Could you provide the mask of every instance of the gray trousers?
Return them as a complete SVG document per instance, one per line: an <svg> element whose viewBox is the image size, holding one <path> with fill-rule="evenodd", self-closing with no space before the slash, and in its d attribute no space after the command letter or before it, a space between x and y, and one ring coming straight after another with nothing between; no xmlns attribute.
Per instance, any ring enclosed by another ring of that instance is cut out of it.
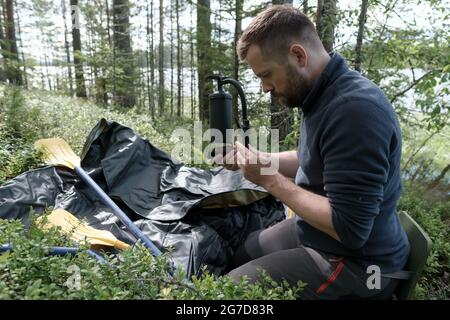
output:
<svg viewBox="0 0 450 320"><path fill-rule="evenodd" d="M341 257L304 246L299 238L298 226L295 219L287 219L269 228L256 231L250 234L243 245L236 251L233 262L234 269L229 272L230 276L237 281L244 275L249 277L250 283L258 280L261 274L261 269L265 270L271 278L279 282L285 279L291 286L296 286L299 280L307 284L306 288L300 293L300 299L390 299L399 280L381 277L380 289L368 289L367 280L370 275L365 270Z"/></svg>

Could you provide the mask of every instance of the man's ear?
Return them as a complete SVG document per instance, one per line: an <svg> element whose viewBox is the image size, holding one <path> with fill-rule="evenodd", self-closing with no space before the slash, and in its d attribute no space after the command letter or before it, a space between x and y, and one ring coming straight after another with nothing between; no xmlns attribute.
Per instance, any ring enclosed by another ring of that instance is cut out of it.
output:
<svg viewBox="0 0 450 320"><path fill-rule="evenodd" d="M306 67L308 58L306 51L304 47L297 43L298 44L293 44L289 49L289 53L293 55L296 62L299 67Z"/></svg>

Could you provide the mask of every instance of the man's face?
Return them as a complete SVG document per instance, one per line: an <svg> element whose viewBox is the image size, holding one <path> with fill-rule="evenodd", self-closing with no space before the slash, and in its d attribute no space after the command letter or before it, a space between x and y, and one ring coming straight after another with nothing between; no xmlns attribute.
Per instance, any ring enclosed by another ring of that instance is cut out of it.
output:
<svg viewBox="0 0 450 320"><path fill-rule="evenodd" d="M270 92L271 96L285 106L291 108L300 107L311 89L309 82L297 71L296 67L292 65L290 61L284 64L281 64L274 59L264 58L258 45L253 45L249 48L246 59L255 74L261 80L262 88L265 93ZM287 55L285 60L288 60Z"/></svg>

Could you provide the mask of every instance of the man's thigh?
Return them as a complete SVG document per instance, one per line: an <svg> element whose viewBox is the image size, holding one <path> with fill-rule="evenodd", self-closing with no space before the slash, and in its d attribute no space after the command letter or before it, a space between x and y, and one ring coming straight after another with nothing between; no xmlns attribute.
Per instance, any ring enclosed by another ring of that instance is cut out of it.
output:
<svg viewBox="0 0 450 320"><path fill-rule="evenodd" d="M262 269L275 281L280 282L285 280L292 286L296 286L300 281L306 284L305 289L300 293L300 297L306 299L337 299L336 294L340 295L348 295L350 292L341 292L346 289L339 288L340 292L336 293L328 284L326 290L322 289L332 274L337 281L339 274L336 273L336 268L340 262L339 260L319 253L312 249L301 246L296 248L283 250L271 253L250 261L229 272L230 276L237 281L244 275L248 277L250 282L253 283L261 279ZM342 271L338 269L338 273Z"/></svg>
<svg viewBox="0 0 450 320"><path fill-rule="evenodd" d="M260 279L262 269L266 271L270 277L277 281L285 280L294 287L300 280L308 285L300 296L305 299L317 299L364 298L377 297L381 291L388 287L390 281L382 278L381 290L372 291L368 289L364 276L365 271L342 258L335 255L316 250L302 245L297 228L296 219L287 219L270 228L257 231L249 235L244 245L239 248L235 255L234 264L234 269L228 273L237 281L242 275L247 275L252 283Z"/></svg>

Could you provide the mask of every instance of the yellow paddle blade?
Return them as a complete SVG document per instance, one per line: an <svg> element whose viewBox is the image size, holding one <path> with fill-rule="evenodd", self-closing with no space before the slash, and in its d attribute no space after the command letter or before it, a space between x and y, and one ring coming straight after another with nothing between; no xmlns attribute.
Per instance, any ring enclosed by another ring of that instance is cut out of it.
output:
<svg viewBox="0 0 450 320"><path fill-rule="evenodd" d="M80 159L73 151L70 147L63 139L59 138L51 138L47 139L42 139L35 141L35 147L42 151L44 156L44 161L49 164L67 167L73 169L80 166Z"/></svg>
<svg viewBox="0 0 450 320"><path fill-rule="evenodd" d="M118 249L125 249L131 246L117 239L111 232L104 230L99 230L89 226L81 221L70 213L63 209L55 209L51 214L47 216L47 222L44 226L45 230L54 227L60 227L63 233L68 234L73 241L80 242L84 240L92 245L98 245L114 247ZM44 218L39 216L38 220Z"/></svg>

